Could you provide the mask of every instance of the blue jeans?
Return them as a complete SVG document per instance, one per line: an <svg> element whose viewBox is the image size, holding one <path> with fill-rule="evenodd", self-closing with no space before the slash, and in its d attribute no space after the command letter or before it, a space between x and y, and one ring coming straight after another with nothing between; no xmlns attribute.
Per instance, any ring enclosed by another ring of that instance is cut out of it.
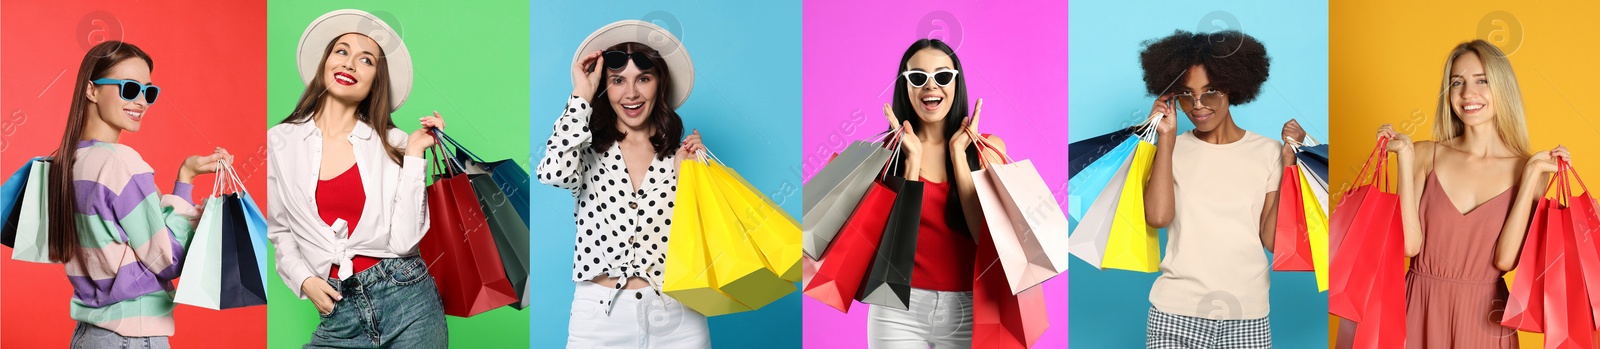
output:
<svg viewBox="0 0 1600 349"><path fill-rule="evenodd" d="M446 322L440 297L434 280L419 256L386 259L346 280L327 278L329 282L343 297L329 314L323 316L309 343L303 348L444 348L448 345Z"/></svg>
<svg viewBox="0 0 1600 349"><path fill-rule="evenodd" d="M99 349L103 348L144 349L165 349L170 348L167 336L145 337L124 337L114 332L88 323L78 322L70 343L70 349Z"/></svg>

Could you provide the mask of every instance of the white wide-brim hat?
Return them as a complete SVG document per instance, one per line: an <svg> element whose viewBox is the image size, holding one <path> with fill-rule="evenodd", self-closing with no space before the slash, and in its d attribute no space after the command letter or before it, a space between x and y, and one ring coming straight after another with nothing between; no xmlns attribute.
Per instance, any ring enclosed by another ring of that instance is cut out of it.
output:
<svg viewBox="0 0 1600 349"><path fill-rule="evenodd" d="M623 20L606 25L589 35L580 45L573 58L574 64L585 55L623 43L634 42L646 45L657 51L667 65L672 86L666 97L672 109L676 109L686 101L692 90L694 82L694 69L688 53L680 40L664 28L648 22L637 20ZM597 69L603 69L603 62L597 62ZM575 76L574 85L579 84Z"/></svg>
<svg viewBox="0 0 1600 349"><path fill-rule="evenodd" d="M354 33L364 35L378 43L387 62L389 73L389 87L392 110L398 110L412 91L413 79L412 61L407 48L397 32L384 21L365 11L350 9L342 9L327 13L312 21L300 38L297 48L298 57L297 64L303 84L309 84L319 73L317 69L328 44L344 34Z"/></svg>

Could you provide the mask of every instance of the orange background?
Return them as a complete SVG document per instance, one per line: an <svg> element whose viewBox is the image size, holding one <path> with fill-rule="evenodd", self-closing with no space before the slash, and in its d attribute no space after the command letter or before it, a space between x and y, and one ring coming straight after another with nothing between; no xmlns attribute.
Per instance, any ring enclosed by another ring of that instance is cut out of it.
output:
<svg viewBox="0 0 1600 349"><path fill-rule="evenodd" d="M1337 193L1353 179L1375 143L1376 128L1388 122L1415 140L1432 139L1432 127L1444 60L1455 44L1477 38L1486 39L1508 53L1522 91L1532 149L1537 152L1565 144L1572 152L1577 169L1599 169L1600 149L1600 114L1586 105L1592 105L1600 91L1595 89L1595 64L1600 48L1589 41L1600 33L1592 24L1592 15L1600 12L1600 2L1410 1L1361 1L1338 1L1330 5L1330 144L1336 145L1332 153L1331 183ZM1523 332L1519 339L1524 348L1538 348L1544 346L1540 334ZM1330 316L1330 346L1336 338L1338 318ZM1515 273L1506 276L1508 283Z"/></svg>
<svg viewBox="0 0 1600 349"><path fill-rule="evenodd" d="M136 149L156 172L156 183L162 192L170 192L179 163L188 155L210 153L213 147L223 146L236 156L236 169L260 207L265 207L265 1L167 2L5 1L0 11L0 119L0 170L6 177L31 156L49 154L60 141L79 63L89 47L107 39L121 39L139 46L154 59L153 81L162 88L161 99L148 110L139 133L124 132L120 141ZM72 292L61 265L12 261L10 248L0 248L0 348L66 348L76 323L67 316ZM260 348L265 346L265 306L219 311L179 304L175 310L176 334L170 338L173 348ZM209 194L213 176L203 175L195 180L194 200L199 201Z"/></svg>

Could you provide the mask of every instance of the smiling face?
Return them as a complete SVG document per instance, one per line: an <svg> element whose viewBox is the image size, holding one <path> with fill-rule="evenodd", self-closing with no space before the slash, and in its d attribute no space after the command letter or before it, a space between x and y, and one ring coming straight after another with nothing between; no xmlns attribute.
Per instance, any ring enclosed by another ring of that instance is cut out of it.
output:
<svg viewBox="0 0 1600 349"><path fill-rule="evenodd" d="M120 97L120 85L97 85L90 83L87 87L86 96L91 101L90 109L97 113L99 120L117 130L123 130L133 132L139 131L142 119L149 107L142 93L132 100L125 100ZM126 59L114 65L106 71L106 78L138 81L141 85L149 84L151 71L150 67L143 59Z"/></svg>
<svg viewBox="0 0 1600 349"><path fill-rule="evenodd" d="M1211 85L1211 81L1206 70L1202 65L1194 65L1189 68L1185 74L1186 78L1184 84L1178 88L1177 94L1182 95L1186 93L1193 95L1195 103L1182 103L1183 98L1179 98L1177 109L1182 109L1197 131L1208 132L1215 130L1226 122L1231 123L1228 98L1225 93L1221 95L1220 101L1216 103L1206 103L1201 96L1208 92L1224 92L1215 90Z"/></svg>
<svg viewBox="0 0 1600 349"><path fill-rule="evenodd" d="M1459 56L1453 61L1450 74L1449 97L1452 110L1465 126L1475 126L1490 122L1495 118L1494 100L1488 77L1482 61L1477 54L1470 51Z"/></svg>
<svg viewBox="0 0 1600 349"><path fill-rule="evenodd" d="M623 71L607 70L602 82L605 86L608 102L618 118L619 129L636 129L644 125L651 114L659 96L659 80L656 69L640 71L630 59Z"/></svg>
<svg viewBox="0 0 1600 349"><path fill-rule="evenodd" d="M905 84L911 104L920 120L925 123L934 123L942 121L948 114L951 108L950 101L960 87L956 79L951 79L949 85L940 86L931 75L940 70L955 70L955 65L951 57L938 49L927 48L918 51L908 60L903 68L907 71L918 71L930 74L928 81L921 87L916 87L909 83Z"/></svg>
<svg viewBox="0 0 1600 349"><path fill-rule="evenodd" d="M344 101L357 102L366 99L373 87L381 48L375 41L364 35L351 33L339 36L325 58L323 64L324 70L321 76L322 82L330 95Z"/></svg>

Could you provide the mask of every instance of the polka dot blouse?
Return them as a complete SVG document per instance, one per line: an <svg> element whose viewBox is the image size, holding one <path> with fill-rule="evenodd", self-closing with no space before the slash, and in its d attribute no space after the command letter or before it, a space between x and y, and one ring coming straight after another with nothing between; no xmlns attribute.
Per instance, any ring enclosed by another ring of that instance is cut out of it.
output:
<svg viewBox="0 0 1600 349"><path fill-rule="evenodd" d="M573 282L587 281L601 275L622 278L639 277L647 279L654 285L661 285L676 190L675 156L653 160L637 190L631 180L619 147L614 145L601 154L591 149L592 135L588 126L592 109L585 100L575 96L570 98L562 116L554 125L554 132L547 142L544 159L537 168L537 175L542 183L570 190L575 194L576 239Z"/></svg>

